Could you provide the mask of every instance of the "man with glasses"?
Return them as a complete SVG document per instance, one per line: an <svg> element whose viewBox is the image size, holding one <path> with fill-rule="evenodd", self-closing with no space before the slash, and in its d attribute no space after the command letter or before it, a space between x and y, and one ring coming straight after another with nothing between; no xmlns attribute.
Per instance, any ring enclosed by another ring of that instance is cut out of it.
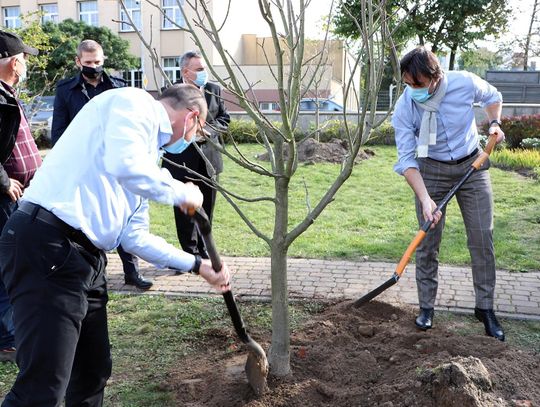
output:
<svg viewBox="0 0 540 407"><path fill-rule="evenodd" d="M14 311L18 350L22 356L17 358L19 373L13 387L4 400L3 407L44 406L60 406L65 396L65 407L83 406L98 407L103 404L104 387L111 373L111 358L106 306L108 299L105 269L107 258L105 252L122 244L125 249L162 269L166 268L199 275L219 291L229 290L229 272L226 265L218 272L214 271L210 261L182 251L149 232L149 200L177 206L185 211L202 206L202 195L197 186L174 180L168 171L158 168L160 151L183 151L194 139L198 121L204 126L207 110L203 95L197 88L187 85L177 85L169 88L156 100L144 90L135 88L114 89L97 96L86 104L63 134L62 139L49 154L27 190L18 210L10 217L0 237L0 265ZM84 161L80 156L79 151L85 151Z"/></svg>
<svg viewBox="0 0 540 407"><path fill-rule="evenodd" d="M164 160L162 165L169 170L174 178L183 182L191 181L198 185L204 197L203 207L211 222L216 198L216 191L202 178L217 179L218 174L223 171L223 162L221 154L208 140L220 144L220 134L227 131L230 121L230 117L224 105L220 86L208 82L208 74L204 59L199 52L189 51L180 57L180 66L182 78L180 82L195 86L203 92L208 106L208 114L203 130L204 134L195 141L202 152L202 156L194 145L187 147L183 153L166 153L164 158L173 162L171 163ZM186 252L199 255L204 258L208 258L204 242L198 231L193 219L178 209L174 208L175 219L178 239L182 247ZM175 164L182 165L195 172L191 172L184 168L179 168ZM204 178L198 177L198 173Z"/></svg>
<svg viewBox="0 0 540 407"><path fill-rule="evenodd" d="M27 55L37 55L39 51L24 44L22 40L16 35L8 32L0 31L0 232L11 214L17 209L18 203L35 172L42 162L40 154L30 131L28 123L22 108L18 101L15 87L25 79L27 71ZM0 361L14 361L16 353L14 338L14 327L12 315L12 309L2 280L0 277Z"/></svg>

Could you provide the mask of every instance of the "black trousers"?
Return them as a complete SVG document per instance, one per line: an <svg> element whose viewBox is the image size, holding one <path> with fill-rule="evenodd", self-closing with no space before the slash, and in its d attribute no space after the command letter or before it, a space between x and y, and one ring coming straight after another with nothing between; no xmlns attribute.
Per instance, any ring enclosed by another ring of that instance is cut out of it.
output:
<svg viewBox="0 0 540 407"><path fill-rule="evenodd" d="M186 214L179 207L174 207L174 212L177 234L180 243L183 250L192 254L198 254L207 259L205 244L192 217ZM216 190L207 185L201 180L197 180L197 176L182 168L179 168L163 160L162 166L168 170L174 178L182 182L192 182L199 187L203 196L203 207L211 223L212 220L216 197ZM186 158L186 153L180 154L166 154L165 157L171 160L187 166L198 173L204 176L208 176L205 162L195 150L196 157L193 153Z"/></svg>
<svg viewBox="0 0 540 407"><path fill-rule="evenodd" d="M19 210L10 217L0 237L0 270L13 307L16 334L17 360L19 373L11 390L6 396L2 406L47 407L60 406L65 396L65 406L102 406L104 388L111 373L111 358L107 324L106 304L108 299L105 275L106 257L104 252L66 237L65 232L35 217Z"/></svg>
<svg viewBox="0 0 540 407"><path fill-rule="evenodd" d="M10 348L14 346L14 330L12 314L12 308L5 287L1 278L0 279L0 349ZM0 194L0 233L10 216L17 209L17 202L13 202L7 194Z"/></svg>
<svg viewBox="0 0 540 407"><path fill-rule="evenodd" d="M138 257L129 253L125 251L120 244L117 248L117 252L120 258L123 265L123 270L125 275L130 275L137 274L139 269L138 264Z"/></svg>

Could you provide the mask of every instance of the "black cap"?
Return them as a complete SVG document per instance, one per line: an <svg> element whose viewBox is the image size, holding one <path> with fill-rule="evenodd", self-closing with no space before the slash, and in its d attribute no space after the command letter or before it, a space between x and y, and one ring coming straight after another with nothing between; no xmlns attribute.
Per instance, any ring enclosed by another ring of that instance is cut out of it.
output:
<svg viewBox="0 0 540 407"><path fill-rule="evenodd" d="M0 58L5 58L16 55L22 53L33 55L38 55L38 50L34 48L30 47L23 43L22 39L18 36L10 32L0 31Z"/></svg>

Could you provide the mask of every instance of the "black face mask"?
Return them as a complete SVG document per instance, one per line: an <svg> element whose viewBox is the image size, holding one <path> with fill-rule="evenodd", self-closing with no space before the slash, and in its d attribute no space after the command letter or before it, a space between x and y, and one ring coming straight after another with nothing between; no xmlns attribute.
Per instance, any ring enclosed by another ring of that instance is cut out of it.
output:
<svg viewBox="0 0 540 407"><path fill-rule="evenodd" d="M100 77L102 75L103 71L103 65L94 67L84 66L83 64L81 71L84 76L90 79L96 79Z"/></svg>

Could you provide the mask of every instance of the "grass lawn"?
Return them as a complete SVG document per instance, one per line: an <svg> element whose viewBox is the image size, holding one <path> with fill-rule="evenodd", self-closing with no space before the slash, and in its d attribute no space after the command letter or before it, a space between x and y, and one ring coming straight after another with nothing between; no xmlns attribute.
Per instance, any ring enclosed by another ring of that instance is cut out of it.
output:
<svg viewBox="0 0 540 407"><path fill-rule="evenodd" d="M182 368L186 356L200 355L204 358L205 340L218 332L225 333L222 349L223 353L233 352L237 342L223 301L219 298L184 299L145 295L132 296L112 294L109 304L109 323L113 357L113 372L106 389L105 407L173 407L178 405L174 399L174 385L171 381L171 372ZM502 319L510 346L540 352L540 322ZM271 309L268 303L242 302L239 307L251 330L255 330L266 338L270 338ZM440 325L460 335L482 334L482 327L473 317L440 312L436 314ZM325 304L313 302L298 302L290 305L291 329L296 330L313 315L323 310ZM9 390L17 372L16 365L9 363L0 363L0 400Z"/></svg>
<svg viewBox="0 0 540 407"><path fill-rule="evenodd" d="M295 241L289 251L290 257L357 259L367 256L371 260L398 261L418 229L414 210L413 193L403 178L393 172L392 167L396 160L395 146L383 147L371 147L377 155L356 166L351 177L340 190L335 199L309 229ZM495 204L495 243L498 268L520 271L540 270L540 182L523 177L515 173L491 167ZM214 235L220 251L225 255L238 256L269 256L269 250L265 243L253 234L223 197L218 197L214 221ZM307 200L313 208L339 171L339 165L331 164L301 165L291 184L290 209L291 229L307 212ZM448 206L446 228L440 252L440 259L443 264L466 265L470 262L464 229L457 203L453 200ZM221 181L226 188L245 197L272 196L273 191L272 180L252 173L239 167L230 161L226 161ZM171 208L153 204L151 211L152 231L176 245L177 240ZM254 224L267 235L271 235L273 214L273 205L266 203L241 203L241 207ZM242 151L251 158L264 150L258 145L241 145Z"/></svg>

